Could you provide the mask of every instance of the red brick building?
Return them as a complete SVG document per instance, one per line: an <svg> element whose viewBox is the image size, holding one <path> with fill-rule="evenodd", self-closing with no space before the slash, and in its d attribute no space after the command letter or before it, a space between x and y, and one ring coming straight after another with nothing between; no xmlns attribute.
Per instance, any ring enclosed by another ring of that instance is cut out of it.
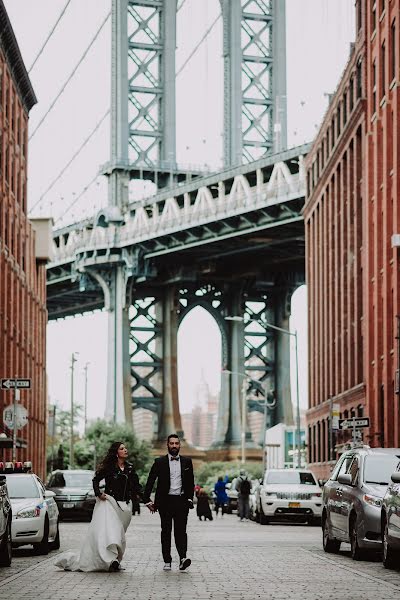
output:
<svg viewBox="0 0 400 600"><path fill-rule="evenodd" d="M371 445L400 446L399 417L399 399L394 386L400 358L395 338L397 330L396 315L400 315L399 278L399 250L392 247L391 236L400 231L400 215L398 209L400 162L399 118L400 114L399 93L400 0L359 0L356 4L357 34L350 58L307 160L307 198L305 207L307 278L309 305L309 408L307 415L308 429L309 463L322 478L329 473L329 461L336 458L335 445L345 441L349 434L338 433L331 437L330 426L331 403L339 404L342 417L368 415L371 419L371 428L364 433L364 440Z"/></svg>
<svg viewBox="0 0 400 600"><path fill-rule="evenodd" d="M32 460L34 471L45 476L46 426L46 394L45 349L47 315L46 308L46 273L45 268L48 228L47 221L30 222L27 216L27 174L28 112L37 101L24 65L15 36L2 0L0 0L0 374L1 378L32 378L32 390L21 392L21 403L29 410L29 423L18 432L17 460ZM13 401L13 392L0 390L0 432L12 437L12 432L3 424L3 409ZM0 450L0 456L5 460L11 460L11 450Z"/></svg>

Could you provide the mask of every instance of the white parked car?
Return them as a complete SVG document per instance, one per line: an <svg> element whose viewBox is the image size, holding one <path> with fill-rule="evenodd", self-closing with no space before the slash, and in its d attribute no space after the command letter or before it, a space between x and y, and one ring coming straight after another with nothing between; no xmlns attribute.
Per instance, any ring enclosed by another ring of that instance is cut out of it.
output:
<svg viewBox="0 0 400 600"><path fill-rule="evenodd" d="M262 524L267 524L272 520L301 520L313 524L320 523L322 511L322 491L311 471L305 470L272 469L266 471L263 481L256 491L256 520Z"/></svg>
<svg viewBox="0 0 400 600"><path fill-rule="evenodd" d="M49 550L60 548L59 523L59 515L57 505L54 499L54 492L46 490L44 485L36 474L20 472L8 473L6 475L8 491L12 508L12 523L11 527L12 545L16 547L28 544L32 544L36 554L48 554Z"/></svg>

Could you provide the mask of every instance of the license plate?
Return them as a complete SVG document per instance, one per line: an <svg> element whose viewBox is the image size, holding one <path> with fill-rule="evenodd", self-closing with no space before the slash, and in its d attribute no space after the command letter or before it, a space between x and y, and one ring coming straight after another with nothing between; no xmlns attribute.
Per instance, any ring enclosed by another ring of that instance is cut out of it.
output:
<svg viewBox="0 0 400 600"><path fill-rule="evenodd" d="M75 505L75 503L63 503L63 508L73 508Z"/></svg>
<svg viewBox="0 0 400 600"><path fill-rule="evenodd" d="M299 508L300 506L300 502L289 502L289 508Z"/></svg>

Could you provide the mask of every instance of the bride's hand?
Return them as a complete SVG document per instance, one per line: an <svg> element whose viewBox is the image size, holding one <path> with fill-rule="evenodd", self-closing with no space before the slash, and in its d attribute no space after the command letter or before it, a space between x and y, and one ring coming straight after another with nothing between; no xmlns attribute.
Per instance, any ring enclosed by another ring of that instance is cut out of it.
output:
<svg viewBox="0 0 400 600"><path fill-rule="evenodd" d="M105 493L103 493L99 496L98 497L99 499L103 501L104 501L108 498L107 497Z"/></svg>

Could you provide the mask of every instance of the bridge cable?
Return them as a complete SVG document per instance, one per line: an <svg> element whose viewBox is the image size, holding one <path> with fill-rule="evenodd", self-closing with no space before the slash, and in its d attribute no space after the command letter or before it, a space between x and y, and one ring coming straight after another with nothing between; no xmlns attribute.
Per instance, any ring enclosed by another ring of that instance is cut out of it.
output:
<svg viewBox="0 0 400 600"><path fill-rule="evenodd" d="M219 14L207 30L203 36L184 62L176 73L175 77L178 77L198 50L201 45L206 39L213 29L221 17L223 13L219 13ZM66 209L55 221L55 224L63 218L89 188L94 182L97 179L98 175L97 173L96 175L83 189L80 193ZM187 0L183 0L180 6L182 8L183 3ZM107 19L110 15L110 12L107 17Z"/></svg>
<svg viewBox="0 0 400 600"><path fill-rule="evenodd" d="M101 119L98 122L87 138L83 142L81 145L68 162L59 173L52 181L34 205L29 210L30 213L35 209L37 205L41 203L44 198L62 176L84 148L100 127L110 112L110 109L108 109Z"/></svg>
<svg viewBox="0 0 400 600"><path fill-rule="evenodd" d="M180 4L177 9L177 14L180 11L184 4L185 4L186 0L182 0Z"/></svg>
<svg viewBox="0 0 400 600"><path fill-rule="evenodd" d="M84 194L93 184L99 176L98 172L96 174L89 183L84 186L84 187L78 195L60 216L55 219L54 224L58 223L70 210L78 201Z"/></svg>
<svg viewBox="0 0 400 600"><path fill-rule="evenodd" d="M71 1L72 0L67 0L67 1L58 18L48 35L45 41L39 51L28 71L28 75L31 72L44 50L47 44L51 38L54 32L65 13L67 8Z"/></svg>
<svg viewBox="0 0 400 600"><path fill-rule="evenodd" d="M75 67L61 88L59 92L50 105L48 109L32 133L29 137L29 140L31 140L55 105L58 100L75 74L79 67L85 59L89 51L98 37L101 31L109 18L111 14L111 10L107 15L86 49Z"/></svg>
<svg viewBox="0 0 400 600"><path fill-rule="evenodd" d="M184 69L195 54L201 45L206 39L211 32L222 15L220 13L207 30L203 36L195 47L184 62L180 67L176 73L175 77L177 78Z"/></svg>

